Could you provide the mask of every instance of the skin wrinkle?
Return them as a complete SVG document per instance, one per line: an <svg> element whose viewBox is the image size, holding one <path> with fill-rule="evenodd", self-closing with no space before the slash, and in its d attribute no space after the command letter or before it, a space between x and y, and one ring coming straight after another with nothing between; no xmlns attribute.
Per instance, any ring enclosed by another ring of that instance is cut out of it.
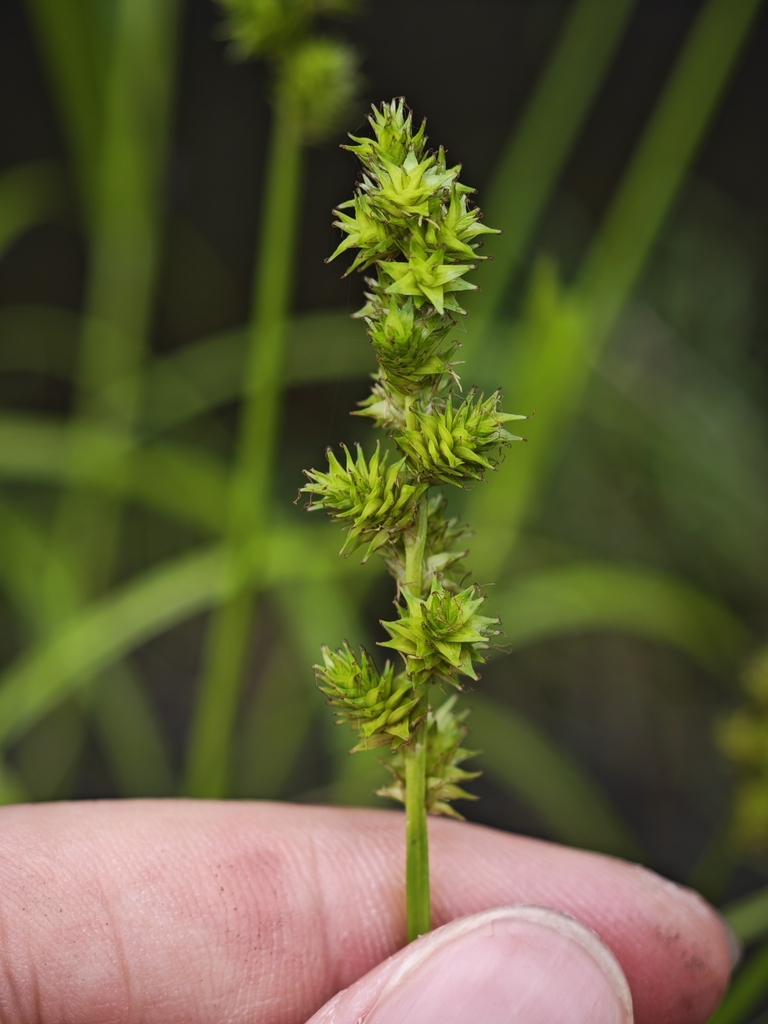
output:
<svg viewBox="0 0 768 1024"><path fill-rule="evenodd" d="M125 802L2 808L0 812L0 907L7 938L0 953L5 959L0 977L0 1005L9 1009L8 1024L44 1024L64 1018L83 1024L105 1024L98 1012L109 1005L110 966L103 937L103 894L94 910L96 881L108 898L134 982L144 999L130 1020L148 1024L198 1024L226 1020L272 1024L300 1024L318 1008L334 975L346 983L366 973L403 942L402 813L259 804L176 801ZM430 825L436 905L441 920L515 902L549 904L586 922L614 949L635 991L638 1024L703 1024L723 990L729 961L726 937L706 905L637 868L606 858L468 825L437 821ZM38 967L41 996L32 1016L30 962ZM670 956L664 941L678 933L677 956ZM308 862L309 835L318 857L318 870ZM62 990L70 994L68 1007L51 1005ZM88 962L91 990L78 985ZM305 968L301 988L295 987L299 968ZM212 877L221 863L224 881ZM236 923L227 907L238 906Z"/></svg>
<svg viewBox="0 0 768 1024"><path fill-rule="evenodd" d="M21 1005L14 977L11 968L11 960L3 956L0 960L0 997L0 1021L4 1022L11 1019L11 1013L15 1008L17 1017L21 1011ZM5 923L5 916L2 901L0 901L0 950L9 950L9 933Z"/></svg>
<svg viewBox="0 0 768 1024"><path fill-rule="evenodd" d="M123 981L125 1006L130 1011L133 1007L137 1012L137 1016L141 1016L139 1003L129 966L129 961L126 955L121 932L114 915L114 909L102 883L99 887L102 895L104 914L107 918L107 925L114 948L116 961L119 973ZM99 882L98 875L96 881Z"/></svg>
<svg viewBox="0 0 768 1024"><path fill-rule="evenodd" d="M3 965L3 975L11 995L9 1010L7 1018L3 1010L2 1022L22 1019L24 1002L21 987L9 965ZM39 978L33 965L31 973L32 983L31 990L32 1000L30 1020L41 1019ZM2 999L0 1003L0 1009L6 1000ZM16 1015L12 1012L15 1007ZM2 947L5 948L5 942Z"/></svg>
<svg viewBox="0 0 768 1024"><path fill-rule="evenodd" d="M329 998L344 985L340 976L340 965L334 962L331 954L332 948L331 936L328 929L329 911L327 894L322 884L321 855L317 836L313 834L309 837L310 849L308 864L312 874L315 888L319 894L320 910L319 916L320 922L321 947L326 970L325 999Z"/></svg>

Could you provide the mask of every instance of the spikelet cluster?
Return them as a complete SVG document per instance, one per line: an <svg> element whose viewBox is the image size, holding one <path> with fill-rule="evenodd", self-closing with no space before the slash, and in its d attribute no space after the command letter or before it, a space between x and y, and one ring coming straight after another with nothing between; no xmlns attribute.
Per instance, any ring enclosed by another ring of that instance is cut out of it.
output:
<svg viewBox="0 0 768 1024"><path fill-rule="evenodd" d="M307 471L308 509L323 509L348 530L342 554L366 544L365 557L378 550L397 582L397 619L381 623L390 638L381 644L399 653L405 669L396 676L390 662L380 674L365 651L359 659L347 645L337 651L323 650L323 664L316 667L319 685L336 710L337 718L359 731L359 747L390 745L395 782L384 795L404 798L403 753L418 727L427 751L428 803L432 813L453 813L449 802L465 795L458 784L474 776L458 766L469 754L462 747L465 713L456 714L452 697L435 712L430 701L435 689L462 688L464 679L477 680L476 670L498 629L498 620L481 612L485 597L476 585L467 585L463 561L468 530L447 516L444 496L428 489L441 483L461 487L481 481L498 463L504 448L519 438L506 430L508 421L525 418L502 412L499 394L462 393L454 359L460 293L477 287L466 279L482 256L478 252L483 236L495 233L485 225L470 198L472 190L459 182L460 166L448 167L444 150L428 150L424 123L417 130L402 98L372 110L372 137L352 137L350 148L363 166L355 196L336 210L336 226L345 236L330 259L350 253L350 269L366 272L366 304L356 315L364 320L379 365L370 394L356 414L371 418L389 439L391 447L384 455L378 445L371 457L343 449L343 459L328 451L328 469ZM422 544L419 580L408 579L408 552Z"/></svg>
<svg viewBox="0 0 768 1024"><path fill-rule="evenodd" d="M339 724L348 724L360 734L360 741L353 751L384 745L388 745L394 750L410 739L412 730L424 717L426 710L418 707L420 702L408 677L403 673L395 675L393 665L388 661L380 674L369 654L363 647L359 660L346 641L341 649L334 651L327 647L322 648L323 665L316 667L319 689L328 696L328 704L337 709L335 714Z"/></svg>
<svg viewBox="0 0 768 1024"><path fill-rule="evenodd" d="M478 799L460 787L465 783L478 777L480 773L467 771L459 767L465 761L474 756L475 752L464 749L462 745L468 731L464 723L469 713L468 709L456 714L453 710L456 699L454 694L436 712L429 712L427 723L426 750L426 804L428 813L447 815L461 820L462 816L450 804L457 799ZM402 753L400 749L387 765L394 778L394 783L377 791L377 795L405 803L405 766Z"/></svg>
<svg viewBox="0 0 768 1024"><path fill-rule="evenodd" d="M316 33L317 22L345 16L358 6L358 0L218 0L225 13L224 33L230 41L234 52L239 59L265 58L273 65L275 99L289 102L294 110L303 140L308 143L321 142L339 129L354 103L360 85L359 60L353 48L341 40Z"/></svg>

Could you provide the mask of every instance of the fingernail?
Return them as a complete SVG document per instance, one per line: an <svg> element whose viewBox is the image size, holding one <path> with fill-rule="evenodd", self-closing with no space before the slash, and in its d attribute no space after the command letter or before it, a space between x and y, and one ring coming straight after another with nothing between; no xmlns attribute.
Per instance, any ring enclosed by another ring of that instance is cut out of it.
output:
<svg viewBox="0 0 768 1024"><path fill-rule="evenodd" d="M419 940L388 982L366 1018L366 1024L526 1024L566 1024L589 1020L591 1024L632 1024L631 999L627 982L615 957L594 933L573 919L552 910L535 907L501 908L461 920Z"/></svg>

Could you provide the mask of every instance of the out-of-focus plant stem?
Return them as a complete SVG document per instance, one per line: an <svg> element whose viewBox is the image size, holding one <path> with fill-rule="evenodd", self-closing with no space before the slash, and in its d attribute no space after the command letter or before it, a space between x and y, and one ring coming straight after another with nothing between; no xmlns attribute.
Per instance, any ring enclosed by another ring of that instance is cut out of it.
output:
<svg viewBox="0 0 768 1024"><path fill-rule="evenodd" d="M472 315L471 329L463 343L462 356L465 360L482 346L486 330L501 306L561 170L591 108L595 97L606 76L637 0L578 0L572 7L561 34L531 100L500 158L491 187L482 201L487 222L503 229L503 235L493 240L494 259L485 267L481 293L465 296L465 306Z"/></svg>
<svg viewBox="0 0 768 1024"><path fill-rule="evenodd" d="M92 224L96 214L96 198L99 190L98 159L103 115L106 50L104 43L108 13L106 5L97 5L88 0L26 0L45 59L46 66L68 135L85 217Z"/></svg>
<svg viewBox="0 0 768 1024"><path fill-rule="evenodd" d="M109 585L118 550L122 513L120 498L107 497L84 482L107 473L127 482L156 282L161 224L160 209L174 81L179 0L118 0L110 9L76 0L67 4L31 0L32 12L70 138L90 245L90 267L78 347L73 413L63 473L67 485L53 527L52 547L72 569L72 580L64 585L50 558L41 572L40 613L52 628ZM150 706L128 666L114 665L98 679L98 685L82 697L84 709L92 712L108 758L123 791L145 795L163 795L171 790L170 768ZM95 439L101 430L110 434L107 445ZM148 757L148 738L158 741Z"/></svg>
<svg viewBox="0 0 768 1024"><path fill-rule="evenodd" d="M190 737L185 788L188 795L216 798L227 794L233 728L248 651L258 574L244 569L248 550L260 558L267 535L271 482L275 453L288 307L293 276L301 169L301 122L293 98L283 89L277 95L269 154L261 231L256 262L249 353L244 390L245 399L237 453L229 487L226 541L231 579L231 595L215 612L209 627L201 685Z"/></svg>
<svg viewBox="0 0 768 1024"><path fill-rule="evenodd" d="M140 393L142 369L152 312L160 235L160 201L174 74L178 0L120 0L115 9L110 53L105 75L104 121L100 140L91 251L91 263L78 359L70 470L76 479L81 465L107 465L111 473L117 472L129 448ZM120 524L120 507L75 484L63 500L56 528L57 539L69 553L80 577L80 589L85 596L101 591L111 576ZM106 446L92 444L93 431L78 429L95 423L110 429L114 441Z"/></svg>
<svg viewBox="0 0 768 1024"><path fill-rule="evenodd" d="M469 512L478 537L472 547L482 579L488 583L498 578L520 536L520 530L536 499L566 423L579 407L594 365L628 299L694 157L758 8L761 0L709 0L700 11L584 263L573 290L562 289L555 273L544 266L534 283L533 319L517 340L516 351L505 374L514 407L530 408L534 396L543 421L536 428L536 442L508 467L502 466L495 489L475 490Z"/></svg>
<svg viewBox="0 0 768 1024"><path fill-rule="evenodd" d="M597 349L611 331L627 297L637 279L717 105L762 0L709 0L700 12L665 89L580 274L577 287L583 301L590 306L593 346Z"/></svg>

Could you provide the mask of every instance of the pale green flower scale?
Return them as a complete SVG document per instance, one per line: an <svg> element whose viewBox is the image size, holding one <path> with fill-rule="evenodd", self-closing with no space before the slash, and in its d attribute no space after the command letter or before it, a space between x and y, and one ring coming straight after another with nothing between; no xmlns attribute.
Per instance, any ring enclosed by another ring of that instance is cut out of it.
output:
<svg viewBox="0 0 768 1024"><path fill-rule="evenodd" d="M314 666L319 688L328 698L328 703L336 709L337 724L348 724L358 731L361 739L352 752L387 745L395 749L410 738L411 731L426 714L423 694L415 691L411 683L404 674L395 675L393 666L388 661L380 674L367 651L362 647L360 660L356 656L346 641L341 648L335 651L326 646L322 648L323 664Z"/></svg>

